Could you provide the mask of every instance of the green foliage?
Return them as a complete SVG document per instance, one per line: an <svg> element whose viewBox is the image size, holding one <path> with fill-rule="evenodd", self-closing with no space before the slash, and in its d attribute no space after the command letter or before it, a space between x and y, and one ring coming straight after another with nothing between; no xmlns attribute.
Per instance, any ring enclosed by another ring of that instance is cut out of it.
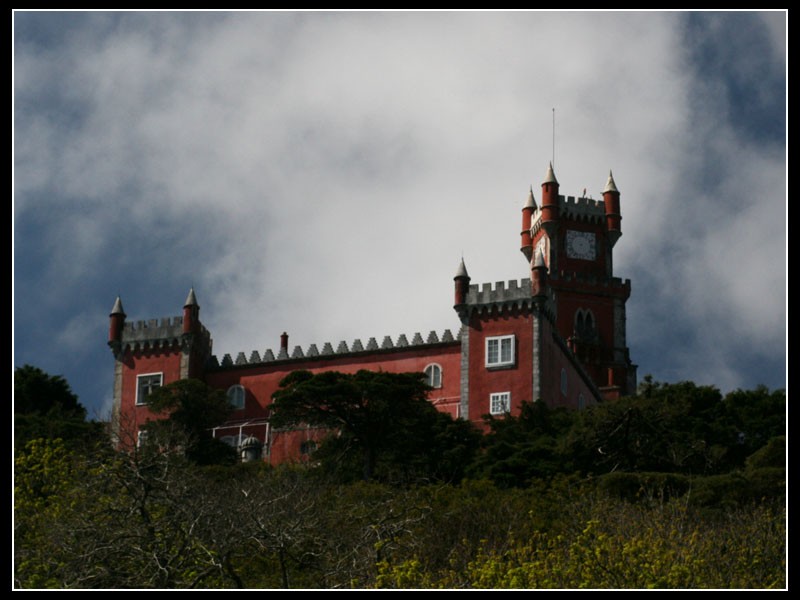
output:
<svg viewBox="0 0 800 600"><path fill-rule="evenodd" d="M782 393L737 392L730 404L709 388L648 382L647 395L579 412L552 411L537 405L526 406L519 417L494 421L472 473L493 478L442 483L458 479L476 434L435 412L386 405L386 395L398 404L420 384L406 380L403 394L394 395L391 377L362 380L332 377L332 395L340 413L326 412L331 404L317 404L319 422L341 431L342 445L324 443L316 460L328 452L340 452L335 467L362 475L363 453L356 429L346 429L345 415L354 423L381 423L379 415L390 415L403 431L391 432L391 422L379 425L389 440L377 449L372 480L345 483L328 468L250 464L200 466L188 450L201 431L193 428L193 412L201 412L206 427L223 413L219 396L193 383L174 387L158 406L170 417L153 429L153 442L119 453L104 445L87 454L58 439L35 439L17 449L14 485L14 586L22 588L376 588L616 588L781 588L786 586L785 448ZM299 374L284 389L298 389L300 399L317 399L330 386ZM780 431L757 442L747 419L757 420L765 433ZM290 424L302 414L291 401L282 417ZM635 472L637 466L654 464L661 468ZM428 406L423 390L418 406Z"/></svg>
<svg viewBox="0 0 800 600"><path fill-rule="evenodd" d="M702 473L715 469L720 451L715 447L717 439L710 425L716 421L714 413L719 407L721 396L715 388L694 386L690 381L678 384L652 384L646 388L641 396L624 398L614 402L600 404L581 412L569 439L570 451L578 469L588 473L600 474L617 470L628 471L670 471L688 473Z"/></svg>
<svg viewBox="0 0 800 600"><path fill-rule="evenodd" d="M750 392L738 391L723 397L716 388L687 382L663 384L646 377L637 396L599 404L580 411L547 408L543 403L524 404L519 416L487 420L490 432L483 440L483 451L472 466L470 475L490 478L502 487L526 486L535 479L576 472L597 476L614 472L667 472L695 476L720 474L744 467L746 458L775 436L781 435L785 426L785 398L783 392L770 393L765 387Z"/></svg>
<svg viewBox="0 0 800 600"><path fill-rule="evenodd" d="M63 377L49 375L37 367L26 365L15 370L14 375L14 423L15 445L17 449L23 448L27 442L38 438L61 439L69 446L82 447L94 444L103 437L102 427L99 423L86 421L86 411Z"/></svg>
<svg viewBox="0 0 800 600"><path fill-rule="evenodd" d="M782 500L785 494L785 488L786 478L784 469L768 467L745 472L736 472L693 479L691 494L691 501L693 505L708 507L717 509L724 508L732 508L767 499Z"/></svg>
<svg viewBox="0 0 800 600"><path fill-rule="evenodd" d="M664 473L642 472L631 473L623 472L615 472L600 476L597 481L598 488L612 496L631 501L650 500L654 498L665 499L680 497L687 493L691 488L691 477L676 473Z"/></svg>
<svg viewBox="0 0 800 600"><path fill-rule="evenodd" d="M39 369L28 364L15 370L14 377L14 412L20 414L29 414L34 413L45 414L51 411L56 411L65 416L82 419L86 417L86 411L80 404L77 397L72 391L67 381L61 375L52 376Z"/></svg>
<svg viewBox="0 0 800 600"><path fill-rule="evenodd" d="M769 467L784 468L786 463L786 440L785 436L779 436L770 439L763 447L759 449L746 459L746 467L748 471L756 469Z"/></svg>
<svg viewBox="0 0 800 600"><path fill-rule="evenodd" d="M737 390L726 395L723 403L725 408L725 417L736 437L735 442L739 450L738 457L742 459L751 454L763 446L772 438L786 434L786 398L784 389L771 392L764 386L759 386L753 390ZM738 462L736 466L742 466Z"/></svg>
<svg viewBox="0 0 800 600"><path fill-rule="evenodd" d="M712 521L700 519L680 503L672 502L650 506L633 505L598 496L586 496L564 506L565 511L584 515L574 528L554 532L538 531L525 535L509 533L506 548L486 542L478 546L474 559L462 568L431 569L425 555L395 563L381 562L376 582L377 587L514 589L549 588L561 589L746 588L779 588L785 586L785 513L762 506L728 514L724 518Z"/></svg>
<svg viewBox="0 0 800 600"><path fill-rule="evenodd" d="M770 438L783 433L785 425L785 403L783 391L770 394L764 387L752 392L737 391L723 398L717 389L709 386L698 386L693 383L663 384L646 377L638 396L594 406L577 414L577 420L567 439L567 451L575 469L588 473L601 474L614 471L650 471L673 472L695 475L724 473L744 466L745 458L764 444ZM754 423L761 433L756 436L749 422Z"/></svg>
<svg viewBox="0 0 800 600"><path fill-rule="evenodd" d="M487 424L491 431L483 440L485 450L476 460L471 471L473 475L490 479L502 487L527 487L535 479L550 478L559 473L565 473L566 458L562 441L572 427L576 413L565 408L550 409L543 402L523 403L519 416L506 416L502 418L487 418Z"/></svg>
<svg viewBox="0 0 800 600"><path fill-rule="evenodd" d="M148 445L155 446L162 444L183 446L189 459L200 465L217 464L233 464L237 459L235 451L229 446L214 438L211 432L214 427L224 423L231 413L232 409L224 393L220 390L211 388L201 381L194 379L183 379L156 389L148 398L148 406L154 413L168 415L164 420L149 422L144 428L148 433Z"/></svg>
<svg viewBox="0 0 800 600"><path fill-rule="evenodd" d="M336 432L325 440L314 456L326 471L345 481L361 478L365 480L402 481L425 479L459 480L477 448L480 436L469 423L452 419L436 410L425 397L429 388L420 373L388 373L362 370L353 375L330 371L316 374L305 371L294 372L281 381L281 388L274 396L271 421L276 428L304 425L324 427Z"/></svg>

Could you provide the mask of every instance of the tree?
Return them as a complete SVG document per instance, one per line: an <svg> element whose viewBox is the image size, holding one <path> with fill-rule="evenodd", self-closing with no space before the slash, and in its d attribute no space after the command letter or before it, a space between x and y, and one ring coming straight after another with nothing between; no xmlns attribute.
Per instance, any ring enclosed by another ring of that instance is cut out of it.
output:
<svg viewBox="0 0 800 600"><path fill-rule="evenodd" d="M194 379L183 379L156 389L148 398L148 406L154 413L168 415L166 419L159 421L151 421L144 428L148 434L148 440L157 443L174 443L186 446L186 457L199 464L233 463L236 459L235 452L230 447L212 436L213 428L225 422L232 409L223 391L211 388L201 381Z"/></svg>
<svg viewBox="0 0 800 600"><path fill-rule="evenodd" d="M741 467L745 459L768 443L771 439L786 434L786 396L784 390L771 391L766 386L758 386L753 390L737 390L727 394L722 403L726 421L729 425L728 431L731 460L731 467Z"/></svg>
<svg viewBox="0 0 800 600"><path fill-rule="evenodd" d="M30 365L25 365L16 369L14 375L14 409L15 447L21 449L28 441L39 438L55 439L60 437L70 446L93 444L104 438L101 423L86 421L86 411L72 391L67 381L60 375L50 375L38 368Z"/></svg>
<svg viewBox="0 0 800 600"><path fill-rule="evenodd" d="M479 435L469 423L452 419L436 410L426 398L429 389L421 373L390 373L361 370L354 375L330 371L316 374L305 371L292 372L281 383L281 387L274 395L270 422L276 427L294 427L302 424L328 428L337 435L327 437L315 456L329 466L336 466L344 476L355 467L365 481L380 475L381 479L432 478L460 478L476 449Z"/></svg>
<svg viewBox="0 0 800 600"><path fill-rule="evenodd" d="M44 414L54 410L68 416L83 419L86 415L85 408L78 403L78 398L72 391L67 381L60 375L52 376L40 369L29 364L16 369L14 376L14 388L15 398L14 409L17 414L28 414L35 413Z"/></svg>
<svg viewBox="0 0 800 600"><path fill-rule="evenodd" d="M487 422L491 432L483 439L484 450L471 470L477 476L489 478L501 487L527 487L537 478L548 479L559 473L569 472L569 465L562 447L562 442L573 423L576 412L562 407L550 409L544 402L526 403L522 405L519 416L506 415L502 418L488 417Z"/></svg>

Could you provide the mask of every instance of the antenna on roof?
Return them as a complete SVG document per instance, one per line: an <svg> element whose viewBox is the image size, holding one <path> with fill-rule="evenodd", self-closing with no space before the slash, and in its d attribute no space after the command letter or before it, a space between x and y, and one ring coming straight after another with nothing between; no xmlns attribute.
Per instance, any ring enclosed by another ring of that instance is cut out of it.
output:
<svg viewBox="0 0 800 600"><path fill-rule="evenodd" d="M552 110L552 159L551 163L555 166L555 107Z"/></svg>

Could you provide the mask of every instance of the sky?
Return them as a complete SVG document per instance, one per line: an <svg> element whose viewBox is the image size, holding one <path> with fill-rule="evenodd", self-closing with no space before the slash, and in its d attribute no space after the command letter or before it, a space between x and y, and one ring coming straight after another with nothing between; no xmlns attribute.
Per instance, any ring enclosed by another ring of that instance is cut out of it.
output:
<svg viewBox="0 0 800 600"><path fill-rule="evenodd" d="M107 418L111 405L114 359L107 345L110 310L119 294L129 321L179 315L193 286L217 356L279 348L279 334L288 331L290 348L421 333L460 328L453 305L453 277L462 256L474 284L529 277L528 267L519 249L520 213L532 185L536 199L551 159L563 194L600 197L610 169L621 194L623 236L615 247L614 275L632 281L627 308L628 346L639 373L668 383L689 380L723 390L787 387L787 12L26 12L13 13L13 202L12 206L13 368L28 364L65 377L93 418Z"/></svg>

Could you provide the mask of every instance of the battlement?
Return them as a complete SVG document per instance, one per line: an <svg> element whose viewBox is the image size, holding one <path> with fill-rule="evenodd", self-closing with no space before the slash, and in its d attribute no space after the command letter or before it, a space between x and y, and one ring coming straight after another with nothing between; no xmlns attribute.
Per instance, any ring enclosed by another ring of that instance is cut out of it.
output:
<svg viewBox="0 0 800 600"><path fill-rule="evenodd" d="M503 303L516 300L526 300L531 298L531 282L528 277L519 281L515 280L497 282L493 285L490 283L476 284L470 285L466 299L466 304L484 305L486 304Z"/></svg>
<svg viewBox="0 0 800 600"><path fill-rule="evenodd" d="M122 331L121 346L136 349L148 347L168 347L180 343L183 337L183 316L175 316L144 320L125 322ZM210 334L206 328L201 325L199 333L201 337L210 339Z"/></svg>
<svg viewBox="0 0 800 600"><path fill-rule="evenodd" d="M267 349L261 356L257 350L253 350L247 358L246 352L239 352L234 360L230 354L225 354L220 362L216 355L210 358L209 368L227 368L235 366L252 365L261 365L269 363L290 360L317 359L321 357L337 357L367 353L391 352L413 347L420 348L459 343L461 332L455 337L450 329L446 329L440 338L436 331L430 331L427 338L423 339L421 333L417 332L413 335L410 343L406 334L400 334L395 342L390 336L384 336L380 345L375 337L370 337L365 346L358 337L349 345L344 339L338 343L335 350L333 344L329 342L323 343L321 351L316 344L311 344L305 352L300 345L295 346L291 353L282 349L276 356L272 349Z"/></svg>
<svg viewBox="0 0 800 600"><path fill-rule="evenodd" d="M175 316L173 317L163 317L159 319L140 320L133 322L125 322L123 329L123 340L128 341L132 341L140 339L154 339L162 337L171 337L177 330L178 334L182 332L183 316Z"/></svg>
<svg viewBox="0 0 800 600"><path fill-rule="evenodd" d="M585 197L577 197L559 195L559 209L568 213L577 214L594 215L605 216L605 205L604 201Z"/></svg>
<svg viewBox="0 0 800 600"><path fill-rule="evenodd" d="M603 200L595 200L591 198L558 195L559 216L562 218L570 220L601 224L605 224L605 205ZM538 232L542 225L542 212L541 207L537 207L532 216L531 227L530 231L533 236Z"/></svg>
<svg viewBox="0 0 800 600"><path fill-rule="evenodd" d="M601 224L605 224L605 206L604 202L585 197L559 196L559 212L561 217L570 220Z"/></svg>

